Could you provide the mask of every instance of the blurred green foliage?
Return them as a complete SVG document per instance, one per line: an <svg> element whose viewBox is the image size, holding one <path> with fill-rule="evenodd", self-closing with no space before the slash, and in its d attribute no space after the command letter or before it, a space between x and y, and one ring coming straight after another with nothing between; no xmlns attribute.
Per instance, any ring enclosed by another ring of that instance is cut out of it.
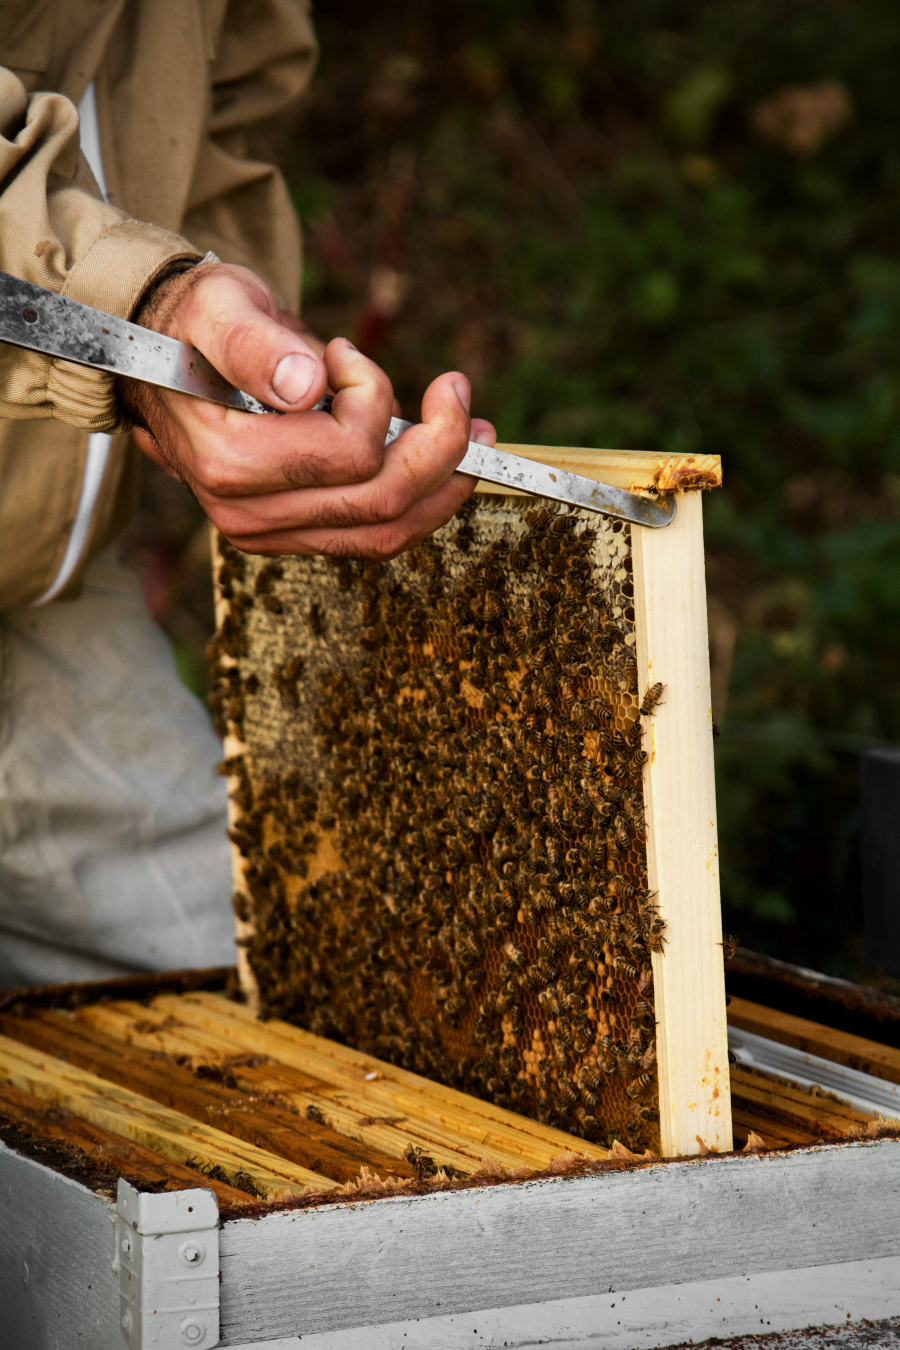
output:
<svg viewBox="0 0 900 1350"><path fill-rule="evenodd" d="M487 0L366 7L354 0L335 0L317 16L324 57L291 151L288 170L308 229L307 318L329 334L356 331L379 263L400 273L406 299L372 351L390 372L408 413L437 372L459 366L472 376L476 411L495 420L501 440L719 453L727 486L705 499L714 693L722 729L717 758L725 922L745 944L841 974L862 973L857 757L872 744L900 741L900 81L900 12L890 0L675 0Z"/></svg>

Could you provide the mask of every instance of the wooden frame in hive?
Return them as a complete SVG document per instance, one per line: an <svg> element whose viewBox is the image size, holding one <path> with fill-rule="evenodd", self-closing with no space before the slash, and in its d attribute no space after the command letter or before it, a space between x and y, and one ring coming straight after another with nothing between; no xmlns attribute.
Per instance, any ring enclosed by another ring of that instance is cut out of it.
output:
<svg viewBox="0 0 900 1350"><path fill-rule="evenodd" d="M608 1146L614 1139L671 1156L732 1147L718 883L700 488L719 483L718 459L510 446L524 454L638 491L678 491L677 518L664 530L644 530L487 487L436 537L389 564L246 558L224 544L218 561L217 703L230 775L241 982L253 1005Z"/></svg>

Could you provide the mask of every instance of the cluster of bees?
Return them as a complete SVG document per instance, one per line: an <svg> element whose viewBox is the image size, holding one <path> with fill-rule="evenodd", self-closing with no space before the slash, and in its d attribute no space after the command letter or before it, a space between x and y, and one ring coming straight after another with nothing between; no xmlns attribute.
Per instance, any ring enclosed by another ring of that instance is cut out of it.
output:
<svg viewBox="0 0 900 1350"><path fill-rule="evenodd" d="M226 545L218 583L230 610L213 644L219 724L246 739L247 751L226 763L239 813L232 835L245 860L246 890L235 898L239 915L254 926L247 951L266 1011L603 1144L619 1138L635 1151L658 1143L652 956L664 943L663 925L646 882L642 730L660 700L662 685L637 693L629 527L594 516L491 498L468 506L439 533L393 563L246 558Z"/></svg>

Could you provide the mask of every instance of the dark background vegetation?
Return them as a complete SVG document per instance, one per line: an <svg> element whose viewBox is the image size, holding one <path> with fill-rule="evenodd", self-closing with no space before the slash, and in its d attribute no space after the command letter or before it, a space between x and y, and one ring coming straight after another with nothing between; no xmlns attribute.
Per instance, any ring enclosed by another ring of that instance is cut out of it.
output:
<svg viewBox="0 0 900 1350"><path fill-rule="evenodd" d="M312 92L297 116L261 132L261 146L282 159L307 233L305 317L326 336L349 334L388 369L408 417L435 374L458 366L473 379L473 410L494 420L504 441L721 453L726 487L705 501L722 868L726 923L747 946L850 977L863 977L858 774L860 753L875 744L900 742L900 370L900 13L894 0L458 0L453 4L334 0L317 11L323 57ZM209 611L196 516L177 490L154 478L132 535L157 612L172 633L185 673L198 686Z"/></svg>

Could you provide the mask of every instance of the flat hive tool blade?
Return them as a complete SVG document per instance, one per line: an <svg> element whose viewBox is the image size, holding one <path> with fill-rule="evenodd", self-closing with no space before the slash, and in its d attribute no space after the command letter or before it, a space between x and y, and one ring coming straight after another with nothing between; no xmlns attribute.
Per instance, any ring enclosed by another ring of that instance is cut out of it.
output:
<svg viewBox="0 0 900 1350"><path fill-rule="evenodd" d="M272 413L277 411L228 383L199 351L186 344L0 271L0 340L27 349L251 413ZM457 471L537 496L542 496L653 529L669 525L677 512L674 497L647 497L471 441ZM386 446L414 424L393 417L386 440ZM331 396L324 397L315 409L330 411Z"/></svg>

